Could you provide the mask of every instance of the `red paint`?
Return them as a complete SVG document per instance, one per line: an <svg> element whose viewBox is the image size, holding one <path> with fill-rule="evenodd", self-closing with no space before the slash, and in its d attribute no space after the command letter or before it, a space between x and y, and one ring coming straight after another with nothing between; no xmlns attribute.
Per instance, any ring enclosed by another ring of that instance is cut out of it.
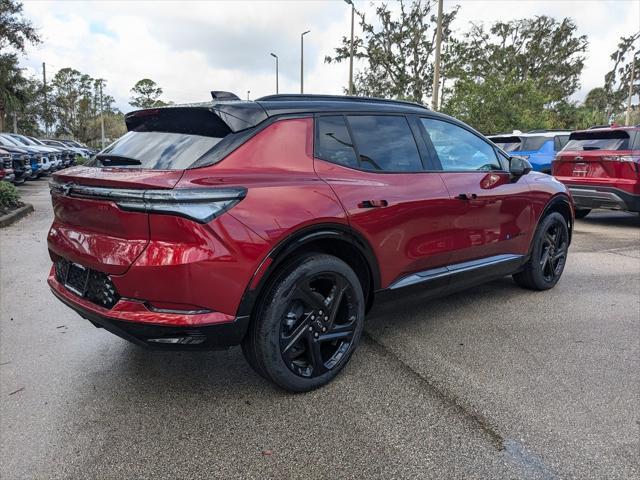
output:
<svg viewBox="0 0 640 480"><path fill-rule="evenodd" d="M531 174L513 182L507 173L435 173L383 174L353 170L313 158L313 118L279 120L265 128L216 165L183 171L148 171L125 168L73 168L54 175L57 181L118 188L193 188L240 185L248 190L245 198L227 212L205 224L170 215L125 212L112 202L53 196L55 218L47 241L53 258L62 257L109 274L122 299L109 311L73 294L49 276L49 283L57 294L89 311L118 320L166 325L199 325L232 322L246 293L269 271L273 249L302 228L324 224L340 224L357 232L368 242L379 268L382 288L405 274L470 259L504 253L526 253L538 217L549 199L567 189L547 175ZM149 304L159 307L176 306L175 311L196 307L213 311L199 314L165 313L149 310ZM477 196L468 202L455 197L461 193Z"/></svg>
<svg viewBox="0 0 640 480"><path fill-rule="evenodd" d="M447 204L451 222L448 237L452 239L450 263L457 263L500 254L526 254L529 246L528 238L532 232L532 217L529 185L526 176L522 177L516 182L512 182L509 173L463 172L441 172L441 176L449 193ZM459 199L459 195L467 195L467 200Z"/></svg>
<svg viewBox="0 0 640 480"><path fill-rule="evenodd" d="M351 226L365 237L374 250L380 269L382 287L388 286L392 281L405 274L447 264L450 258L451 246L450 227L451 221L449 196L439 173L418 173L386 174L358 171L316 159L315 166L318 175L330 185L348 213ZM362 208L358 205L365 201L379 201L386 201L387 207Z"/></svg>

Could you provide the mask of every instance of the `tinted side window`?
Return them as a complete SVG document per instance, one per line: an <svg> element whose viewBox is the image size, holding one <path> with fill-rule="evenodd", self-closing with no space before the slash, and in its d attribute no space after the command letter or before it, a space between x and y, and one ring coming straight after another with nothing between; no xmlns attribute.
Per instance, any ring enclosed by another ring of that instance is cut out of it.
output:
<svg viewBox="0 0 640 480"><path fill-rule="evenodd" d="M317 136L316 157L335 163L356 169L359 166L353 146L343 116L325 116L317 118Z"/></svg>
<svg viewBox="0 0 640 480"><path fill-rule="evenodd" d="M554 150L559 151L565 146L569 139L569 135L559 135L554 138Z"/></svg>
<svg viewBox="0 0 640 480"><path fill-rule="evenodd" d="M393 172L404 172L419 171L423 168L416 143L407 120L404 116L348 116L348 120L360 158L360 168L367 170Z"/></svg>
<svg viewBox="0 0 640 480"><path fill-rule="evenodd" d="M462 128L448 122L427 118L421 118L422 123L428 134L441 162L444 171L477 171L502 170L494 149L491 145L474 134Z"/></svg>

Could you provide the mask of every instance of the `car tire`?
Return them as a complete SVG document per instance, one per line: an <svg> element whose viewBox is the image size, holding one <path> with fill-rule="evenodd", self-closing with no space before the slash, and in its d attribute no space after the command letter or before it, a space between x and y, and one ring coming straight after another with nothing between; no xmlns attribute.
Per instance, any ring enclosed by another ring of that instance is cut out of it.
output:
<svg viewBox="0 0 640 480"><path fill-rule="evenodd" d="M358 276L346 263L334 256L316 253L295 258L275 273L275 277L268 285L242 344L242 348L247 361L257 373L284 389L294 392L310 391L329 383L346 365L358 344L362 333L364 321L365 299Z"/></svg>
<svg viewBox="0 0 640 480"><path fill-rule="evenodd" d="M586 217L591 211L591 209L576 209L575 212L575 218L578 219L582 219Z"/></svg>
<svg viewBox="0 0 640 480"><path fill-rule="evenodd" d="M559 280L566 264L569 242L569 237L567 221L560 213L553 212L542 219L534 237L530 258L522 271L513 275L515 282L523 288L535 290L546 290L554 287Z"/></svg>

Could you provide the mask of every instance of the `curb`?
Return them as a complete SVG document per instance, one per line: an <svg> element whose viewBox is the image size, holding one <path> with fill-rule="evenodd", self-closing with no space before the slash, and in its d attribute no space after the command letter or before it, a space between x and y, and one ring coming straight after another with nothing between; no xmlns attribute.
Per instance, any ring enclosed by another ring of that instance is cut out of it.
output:
<svg viewBox="0 0 640 480"><path fill-rule="evenodd" d="M2 228L10 225L25 217L30 213L34 211L34 206L30 204L26 204L7 214L0 217L0 228Z"/></svg>

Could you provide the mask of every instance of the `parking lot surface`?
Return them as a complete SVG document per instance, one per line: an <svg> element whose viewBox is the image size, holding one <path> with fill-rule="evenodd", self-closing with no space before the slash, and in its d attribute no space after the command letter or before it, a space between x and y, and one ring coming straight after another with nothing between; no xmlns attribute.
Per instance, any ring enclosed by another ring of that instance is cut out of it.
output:
<svg viewBox="0 0 640 480"><path fill-rule="evenodd" d="M577 478L637 478L640 474L640 216L601 211L577 222L565 274L555 289L545 292L524 291L507 278L435 301L412 304L408 302L377 307L368 320L364 339L349 365L331 385L311 393L294 395L279 390L256 375L244 361L239 347L220 352L180 353L146 351L91 325L54 298L45 282L50 265L45 238L52 215L46 180L21 186L25 201L35 204L35 213L0 232L0 432L1 438L0 479L114 478L513 478L536 479Z"/></svg>

